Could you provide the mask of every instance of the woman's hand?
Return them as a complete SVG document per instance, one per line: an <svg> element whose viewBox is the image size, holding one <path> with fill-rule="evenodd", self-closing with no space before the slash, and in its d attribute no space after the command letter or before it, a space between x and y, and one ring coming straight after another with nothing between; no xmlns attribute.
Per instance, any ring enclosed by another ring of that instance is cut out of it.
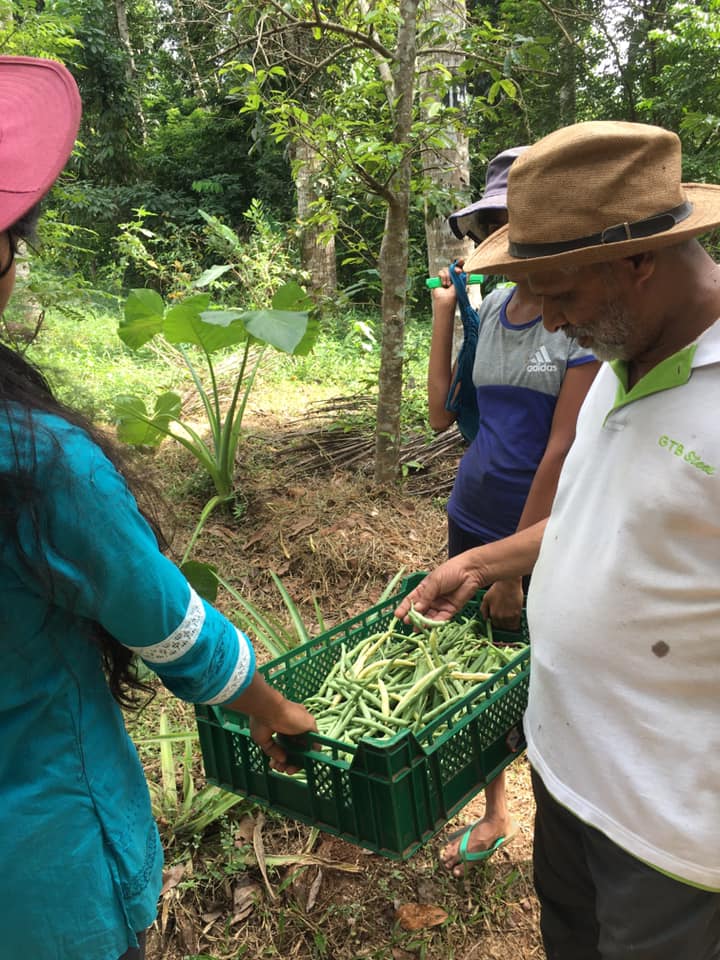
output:
<svg viewBox="0 0 720 960"><path fill-rule="evenodd" d="M277 733L293 736L316 730L317 726L313 716L303 705L285 699L281 707L273 712L272 718L268 719L255 715L250 717L250 731L252 738L269 758L269 764L272 769L291 774L298 771L298 767L288 765L286 751L273 736Z"/></svg>
<svg viewBox="0 0 720 960"><path fill-rule="evenodd" d="M269 685L262 675L256 671L248 687L233 701L227 705L228 708L246 714L250 719L250 732L253 739L269 758L271 768L282 772L295 773L299 768L287 765L287 751L275 740L275 734L294 736L318 729L313 715L302 705L287 699L277 690Z"/></svg>
<svg viewBox="0 0 720 960"><path fill-rule="evenodd" d="M443 267L438 272L438 277L441 282L441 286L433 288L432 292L432 296L436 303L441 302L452 302L454 308L456 297L455 288L451 279L450 272L448 267ZM455 272L459 274L463 272L464 259L461 258L456 261Z"/></svg>

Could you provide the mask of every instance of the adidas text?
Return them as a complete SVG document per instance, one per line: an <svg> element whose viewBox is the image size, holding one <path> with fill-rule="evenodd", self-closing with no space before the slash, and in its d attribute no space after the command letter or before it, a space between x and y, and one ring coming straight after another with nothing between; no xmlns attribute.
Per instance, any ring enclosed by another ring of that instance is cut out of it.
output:
<svg viewBox="0 0 720 960"><path fill-rule="evenodd" d="M545 346L543 344L529 360L527 367L527 372L554 372L558 369L557 365L551 362L551 358Z"/></svg>
<svg viewBox="0 0 720 960"><path fill-rule="evenodd" d="M527 367L527 372L553 372L557 370L557 365L552 363L530 363Z"/></svg>

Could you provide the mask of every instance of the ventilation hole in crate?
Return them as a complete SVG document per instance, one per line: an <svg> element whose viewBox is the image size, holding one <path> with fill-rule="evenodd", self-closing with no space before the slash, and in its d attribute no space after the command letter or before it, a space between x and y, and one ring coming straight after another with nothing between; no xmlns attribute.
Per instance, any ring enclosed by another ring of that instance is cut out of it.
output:
<svg viewBox="0 0 720 960"><path fill-rule="evenodd" d="M340 803L345 807L351 807L352 798L350 784L348 776L343 773L340 778Z"/></svg>
<svg viewBox="0 0 720 960"><path fill-rule="evenodd" d="M472 745L470 736L466 729L457 734L453 739L446 742L443 746L440 758L440 766L443 776L444 783L467 766Z"/></svg>
<svg viewBox="0 0 720 960"><path fill-rule="evenodd" d="M316 779L317 791L321 796L330 797L332 798L335 794L334 782L330 774L330 772L327 768L319 767L316 770Z"/></svg>
<svg viewBox="0 0 720 960"><path fill-rule="evenodd" d="M231 738L233 761L241 766L244 766L243 761L244 751L247 752L248 763L249 769L253 772L261 772L264 768L264 760L262 752L258 746L246 736L236 733L232 733Z"/></svg>

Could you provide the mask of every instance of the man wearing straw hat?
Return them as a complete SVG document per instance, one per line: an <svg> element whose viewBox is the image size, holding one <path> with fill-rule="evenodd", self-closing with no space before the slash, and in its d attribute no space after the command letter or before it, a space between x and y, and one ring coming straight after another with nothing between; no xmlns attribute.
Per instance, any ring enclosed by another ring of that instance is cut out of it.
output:
<svg viewBox="0 0 720 960"><path fill-rule="evenodd" d="M470 257L465 269L526 276L542 302L545 327L568 334L605 361L580 411L575 442L565 462L549 519L517 535L461 554L436 569L400 604L397 615L405 617L410 605L433 617L448 618L485 584L534 570L527 604L533 662L525 726L537 808L534 845L535 883L541 907L541 931L549 960L717 960L720 954L720 547L720 270L696 239L720 224L720 185L681 184L681 151L678 136L661 128L622 122L589 122L560 129L526 150L511 167L508 186L509 226L491 235Z"/></svg>

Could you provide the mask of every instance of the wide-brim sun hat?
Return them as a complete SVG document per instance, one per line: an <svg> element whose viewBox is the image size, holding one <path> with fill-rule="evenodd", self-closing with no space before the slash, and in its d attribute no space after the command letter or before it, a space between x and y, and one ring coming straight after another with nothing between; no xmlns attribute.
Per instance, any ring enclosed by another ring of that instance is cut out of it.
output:
<svg viewBox="0 0 720 960"><path fill-rule="evenodd" d="M28 57L0 56L0 230L6 230L45 196L64 167L74 147L81 116L81 100L74 78L64 66L54 61Z"/></svg>
<svg viewBox="0 0 720 960"><path fill-rule="evenodd" d="M559 129L528 148L509 169L507 197L509 224L491 235L465 260L466 271L519 275L605 262L673 245L708 232L720 224L720 185L681 182L681 145L677 134L656 126L618 121L591 121Z"/></svg>
<svg viewBox="0 0 720 960"><path fill-rule="evenodd" d="M509 169L515 160L527 147L519 146L503 151L492 158L487 167L485 189L481 199L448 216L448 223L455 236L460 240L467 236L477 243L481 243L485 236L484 225L490 221L494 213L505 212L507 208L507 186Z"/></svg>

